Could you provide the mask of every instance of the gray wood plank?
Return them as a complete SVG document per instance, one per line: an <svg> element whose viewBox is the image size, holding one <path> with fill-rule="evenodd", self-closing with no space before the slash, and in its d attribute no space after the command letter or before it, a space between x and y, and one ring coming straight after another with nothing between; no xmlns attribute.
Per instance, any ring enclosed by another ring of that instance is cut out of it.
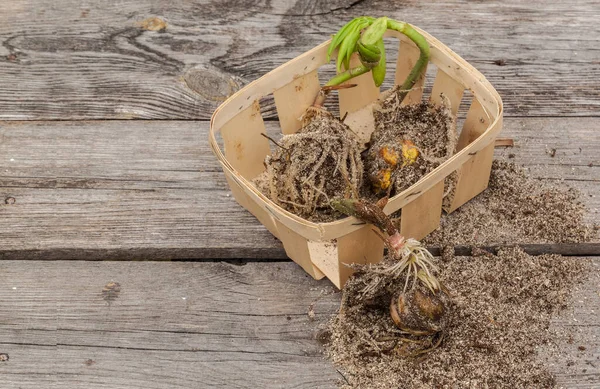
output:
<svg viewBox="0 0 600 389"><path fill-rule="evenodd" d="M11 359L0 364L3 389L48 387L60 383L60 388L215 388L333 388L340 377L331 364L323 359L317 337L318 330L339 307L340 295L328 281L313 281L294 263L250 263L244 266L219 263L18 261L2 261L0 266L0 353L7 353ZM557 374L560 386L568 388L594 388L600 381L599 349L600 324L599 320L600 300L597 293L600 272L594 271L590 280L574 293L572 306L553 321L552 327L573 335L572 343L557 338L560 354L552 356L543 348L540 352L541 359ZM310 305L314 308L315 316L313 321L307 315ZM108 293L110 283L119 283L119 288ZM595 258L595 270L600 266L600 258ZM579 345L586 345L585 353L577 349Z"/></svg>
<svg viewBox="0 0 600 389"><path fill-rule="evenodd" d="M0 259L154 259L199 258L287 258L281 244L248 213L237 204L230 193L223 175L207 143L207 123L183 121L94 121L88 122L4 122L0 124ZM515 137L516 147L496 150L500 158L514 153L514 161L528 167L533 176L559 181L579 189L588 209L587 220L600 224L600 162L597 152L600 148L600 140L594 133L600 125L600 118L573 118L557 119L531 118L527 119L507 119L503 136ZM553 158L546 151L549 147L558 149ZM269 122L269 128L274 129L277 123Z"/></svg>
<svg viewBox="0 0 600 389"><path fill-rule="evenodd" d="M319 344L314 339L318 326L323 324L339 303L332 284L310 281L301 269L290 263L275 263L264 266L239 266L223 263L200 264L186 263L121 263L117 266L78 262L71 266L64 262L47 262L43 267L34 262L2 262L0 314L0 351L9 354L9 361L0 365L0 374L5 388L30 387L60 382L63 388L193 388L203 387L240 388L244 387L297 388L331 387L338 376L334 369L322 361ZM109 298L107 284L119 283L119 290ZM314 322L306 315L312 303L317 313Z"/></svg>
<svg viewBox="0 0 600 389"><path fill-rule="evenodd" d="M430 32L482 71L504 97L506 116L596 116L600 105L600 71L597 42L599 35L596 25L600 12L595 0L568 2L552 0L485 2L466 2L458 0L437 0L429 3L343 0L279 1L272 2L232 0L225 3L217 0L190 1L126 0L82 3L77 0L3 0L0 6L0 119L20 120L71 119L208 119L218 103L237 89L325 40L350 18L361 14L386 15L411 22ZM272 117L274 113L272 101L266 104L265 110ZM388 55L391 67L397 50L391 48Z"/></svg>

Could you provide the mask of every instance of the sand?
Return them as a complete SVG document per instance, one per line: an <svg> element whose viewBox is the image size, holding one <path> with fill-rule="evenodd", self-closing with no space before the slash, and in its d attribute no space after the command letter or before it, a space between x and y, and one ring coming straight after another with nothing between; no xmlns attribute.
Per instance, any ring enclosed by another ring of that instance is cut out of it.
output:
<svg viewBox="0 0 600 389"><path fill-rule="evenodd" d="M380 301L361 301L359 294L361 277L369 278L369 268L363 268L344 290L343 301L351 302L351 306L332 319L326 331L330 340L326 348L327 356L339 366L344 379L339 382L343 388L555 388L555 380L548 368L537 359L537 350L543 346L552 346L557 339L564 339L565 335L549 330L551 319L567 306L572 291L578 283L584 282L590 270L590 261L580 258L552 255L530 256L517 247L504 247L495 255L475 249L473 257L455 257L447 250L437 263L440 269L439 279L448 290L450 301L444 331L435 337L424 338L422 347L440 345L427 353L414 356L406 356L406 338L413 340L417 338L401 334L393 324L389 314L389 295L383 293ZM446 246L562 242L586 242L598 232L583 222L584 209L575 190L555 186L527 177L521 169L505 162L494 161L489 189L452 214L444 216L440 228L426 238L427 244ZM559 347L548 347L556 353Z"/></svg>

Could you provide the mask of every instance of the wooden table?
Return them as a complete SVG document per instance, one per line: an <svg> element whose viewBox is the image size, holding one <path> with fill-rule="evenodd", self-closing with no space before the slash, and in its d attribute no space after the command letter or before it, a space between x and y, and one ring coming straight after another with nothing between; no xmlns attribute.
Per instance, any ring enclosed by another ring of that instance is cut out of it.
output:
<svg viewBox="0 0 600 389"><path fill-rule="evenodd" d="M229 387L334 388L341 375L322 357L315 333L338 307L340 295L328 281L314 281L286 257L280 243L234 201L207 142L208 119L219 102L245 84L321 42L352 17L364 14L386 15L412 22L433 34L482 71L501 94L505 103L505 137L515 137L516 148L497 152L500 159L513 152L515 162L525 165L534 177L562 181L582 191L590 222L600 222L600 29L600 6L596 0L571 2L506 0L497 2L435 1L292 1L106 0L2 0L0 7L0 275L0 353L8 354L9 361L0 361L1 388L46 388L56 383L62 388L167 388ZM587 341L585 353L565 342L561 357L546 361L564 388L600 388L600 245L597 241L585 246L546 246L536 249L597 256L591 280L575 292L573 305L552 324L570 328ZM264 117L274 118L274 105L267 101ZM314 321L306 315L310 306L315 310Z"/></svg>

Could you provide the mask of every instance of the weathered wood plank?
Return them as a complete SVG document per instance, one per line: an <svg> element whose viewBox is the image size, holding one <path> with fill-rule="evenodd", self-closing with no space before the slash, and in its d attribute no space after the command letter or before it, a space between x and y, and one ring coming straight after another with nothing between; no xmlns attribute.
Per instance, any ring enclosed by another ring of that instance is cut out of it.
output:
<svg viewBox="0 0 600 389"><path fill-rule="evenodd" d="M184 121L103 121L99 122L5 122L0 124L0 259L158 259L193 258L287 258L281 244L230 196L225 179L207 144L207 124ZM562 181L583 191L582 199L588 208L588 221L600 223L600 162L597 152L600 148L600 139L593 133L600 125L600 119L585 118L555 119L507 119L503 136L515 137L516 147L496 150L502 158L514 153L515 162L527 165L533 176ZM545 152L548 147L557 149L554 158ZM276 123L268 122L272 129Z"/></svg>
<svg viewBox="0 0 600 389"><path fill-rule="evenodd" d="M290 387L299 388L332 387L338 375L330 365L323 363L319 344L315 339L316 331L338 307L339 297L331 284L314 282L292 263L273 263L266 266L239 266L223 263L146 263L121 263L117 266L80 262L71 264L47 262L45 266L38 266L36 262L2 262L0 314L0 352L9 354L10 360L0 364L3 388L31 387L60 382L62 387L111 388L270 387ZM316 313L314 321L306 315L312 304Z"/></svg>
<svg viewBox="0 0 600 389"><path fill-rule="evenodd" d="M387 15L414 23L433 34L482 71L504 98L506 115L511 116L597 115L600 104L600 69L598 55L596 22L600 17L600 10L595 0L568 2L553 0L486 2L466 2L458 0L439 0L426 3L346 0L277 1L273 2L232 0L224 4L217 0L190 1L126 0L83 3L77 0L44 1L32 0L4 0L0 6L0 118L13 120L34 119L207 119L220 101L242 86L325 40L350 18L362 14ZM395 63L396 47L389 47L389 66ZM265 111L274 116L274 106L271 99ZM390 86L391 76L384 86Z"/></svg>
<svg viewBox="0 0 600 389"><path fill-rule="evenodd" d="M223 263L206 263L23 261L2 261L0 267L0 352L9 354L10 360L0 363L3 387L38 388L60 383L62 388L187 388L192 387L333 388L340 377L331 364L323 360L317 338L318 330L339 307L340 295L328 280L314 281L293 263L252 263L242 266ZM595 271L590 280L575 292L572 307L554 320L552 326L564 332L565 338L557 339L560 355L551 357L544 349L540 350L542 360L557 374L560 386L571 388L592 388L600 381L600 367L597 363L600 325L598 313L600 302L596 289L600 272ZM315 315L313 320L307 315L311 305ZM579 345L585 345L586 351L577 350ZM572 343L567 342L568 334L572 335ZM600 264L598 257L595 261L596 270Z"/></svg>

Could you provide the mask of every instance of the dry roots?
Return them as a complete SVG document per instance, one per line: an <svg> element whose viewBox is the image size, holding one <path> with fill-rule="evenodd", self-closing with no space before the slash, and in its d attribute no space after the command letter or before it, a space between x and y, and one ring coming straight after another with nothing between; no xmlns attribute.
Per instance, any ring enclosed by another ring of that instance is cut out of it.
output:
<svg viewBox="0 0 600 389"><path fill-rule="evenodd" d="M389 255L395 260L387 266L380 266L371 268L370 271L381 276L373 278L363 289L363 295L371 294L376 290L382 287L382 283L389 282L399 282L404 284L402 290L405 294L409 288L414 289L418 281L434 293L440 290L440 285L434 274L438 269L434 262L432 254L417 241L414 239L407 239L401 250L393 255L391 249Z"/></svg>
<svg viewBox="0 0 600 389"><path fill-rule="evenodd" d="M441 108L431 103L424 103L400 106L403 93L397 87L374 109L375 129L371 137L370 145L365 157L365 169L368 177L375 190L381 192L386 190L393 195L409 187L416 182L423 176L433 170L454 153L457 141L454 118L450 110L450 103L444 96ZM402 156L403 148L408 143L413 143L418 152L418 156L415 162L406 163L398 158L397 162L389 156L397 155Z"/></svg>
<svg viewBox="0 0 600 389"><path fill-rule="evenodd" d="M319 111L317 115L313 115L298 133L284 136L278 143L278 147L272 155L265 159L266 171L255 180L257 187L270 199L285 209L303 218L314 221L329 221L335 219L336 213L329 204L334 197L348 197L356 195L362 184L363 168L361 157L361 145L349 127L326 111Z"/></svg>
<svg viewBox="0 0 600 389"><path fill-rule="evenodd" d="M398 270L398 259L388 256L382 262L372 265L354 265L356 273L349 279L344 288L340 313L335 320L338 325L343 325L347 331L364 340L362 353L374 355L393 353L398 355L414 357L428 352L439 346L443 337L443 329L446 325L445 312L451 303L446 294L440 290L434 295L424 282L417 282L407 291L403 291L409 278L413 278L405 270ZM369 324L370 320L377 321L377 325Z"/></svg>

